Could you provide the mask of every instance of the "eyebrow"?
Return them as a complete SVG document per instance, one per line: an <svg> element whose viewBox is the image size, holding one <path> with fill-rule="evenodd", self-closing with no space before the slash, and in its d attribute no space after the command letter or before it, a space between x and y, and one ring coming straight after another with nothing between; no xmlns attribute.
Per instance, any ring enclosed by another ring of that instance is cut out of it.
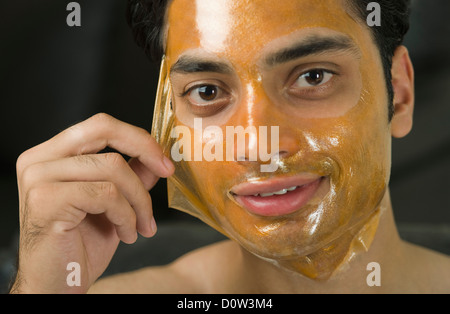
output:
<svg viewBox="0 0 450 314"><path fill-rule="evenodd" d="M264 60L264 65L273 66L285 63L304 57L330 52L347 52L353 54L359 58L360 56L360 51L351 38L344 35L340 35L329 37L327 37L312 35L289 47L269 55Z"/></svg>
<svg viewBox="0 0 450 314"><path fill-rule="evenodd" d="M229 74L233 72L232 67L228 64L224 62L218 61L209 61L199 57L187 55L180 57L177 61L171 68L170 73L179 73L184 74L202 72L212 72L224 74Z"/></svg>
<svg viewBox="0 0 450 314"><path fill-rule="evenodd" d="M316 55L327 52L347 52L353 54L359 58L360 56L360 50L349 36L341 35L326 37L313 35L305 38L290 47L283 49L264 58L264 64L270 67L288 62L293 60L312 55ZM233 72L232 68L228 63L214 60L205 60L204 58L192 55L182 55L171 68L170 74L176 73L183 74L206 72L211 72L223 74L229 74Z"/></svg>

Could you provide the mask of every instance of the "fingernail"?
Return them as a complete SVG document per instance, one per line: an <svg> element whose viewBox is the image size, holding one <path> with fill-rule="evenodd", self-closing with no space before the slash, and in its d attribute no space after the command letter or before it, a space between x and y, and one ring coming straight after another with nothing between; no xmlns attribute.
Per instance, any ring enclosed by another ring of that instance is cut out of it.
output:
<svg viewBox="0 0 450 314"><path fill-rule="evenodd" d="M152 236L156 234L157 230L157 226L154 218L153 216L150 223L150 227L152 231Z"/></svg>
<svg viewBox="0 0 450 314"><path fill-rule="evenodd" d="M165 156L163 156L163 163L166 169L169 173L172 173L174 170L174 166L172 162Z"/></svg>

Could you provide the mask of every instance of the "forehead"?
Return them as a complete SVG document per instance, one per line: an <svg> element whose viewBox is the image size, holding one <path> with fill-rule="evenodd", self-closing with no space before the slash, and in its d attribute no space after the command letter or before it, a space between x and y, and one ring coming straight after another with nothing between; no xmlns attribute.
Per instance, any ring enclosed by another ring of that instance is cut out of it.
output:
<svg viewBox="0 0 450 314"><path fill-rule="evenodd" d="M359 46L363 37L367 37L368 30L362 27L347 11L344 6L345 0L285 0L281 1L265 0L173 0L168 10L168 31L166 45L166 57L171 65L185 52L195 50L213 54L227 59L234 63L246 63L251 62L265 50L269 50L271 45L277 45L288 44L295 34L307 36L319 32L323 33L327 31L347 35Z"/></svg>

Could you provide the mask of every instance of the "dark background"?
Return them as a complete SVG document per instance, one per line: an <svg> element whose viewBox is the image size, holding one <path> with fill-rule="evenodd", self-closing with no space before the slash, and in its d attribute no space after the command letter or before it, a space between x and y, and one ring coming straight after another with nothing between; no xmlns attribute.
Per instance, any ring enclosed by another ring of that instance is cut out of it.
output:
<svg viewBox="0 0 450 314"><path fill-rule="evenodd" d="M68 1L55 0L23 1L1 0L0 5L0 137L0 281L11 272L15 253L18 231L18 201L15 171L15 163L21 152L48 139L69 126L85 119L98 112L106 112L121 120L150 130L159 65L152 64L135 44L125 19L125 0L101 0L77 1L81 6L81 27L68 27L66 23ZM450 0L415 0L413 4L411 28L405 43L410 50L416 73L416 101L414 129L406 138L393 141L393 164L391 182L391 192L395 215L402 237L450 255L450 19ZM181 249L158 259L147 259L147 264L164 263L193 246L200 245L205 237L210 241L221 238L187 215L167 208L166 183L162 179L151 192L161 240L154 239L151 245L166 247L164 240ZM190 235L196 244L185 243L175 236L179 234ZM136 248L147 246L141 242Z"/></svg>

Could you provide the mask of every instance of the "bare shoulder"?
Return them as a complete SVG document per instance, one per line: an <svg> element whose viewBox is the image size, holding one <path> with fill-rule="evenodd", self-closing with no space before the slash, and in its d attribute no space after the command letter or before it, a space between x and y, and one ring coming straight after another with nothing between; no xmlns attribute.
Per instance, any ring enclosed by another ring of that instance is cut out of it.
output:
<svg viewBox="0 0 450 314"><path fill-rule="evenodd" d="M416 277L422 285L423 292L428 293L450 293L450 256L419 246L410 243L406 243L406 246L409 251L409 254L411 262L414 266Z"/></svg>
<svg viewBox="0 0 450 314"><path fill-rule="evenodd" d="M215 280L219 281L218 276L223 276L231 266L229 259L233 251L237 253L237 244L231 241L227 240L197 249L182 256L170 264L164 266L148 267L127 273L119 274L103 278L97 281L88 292L91 293L193 293L205 293L209 292ZM217 269L221 269L220 273Z"/></svg>

